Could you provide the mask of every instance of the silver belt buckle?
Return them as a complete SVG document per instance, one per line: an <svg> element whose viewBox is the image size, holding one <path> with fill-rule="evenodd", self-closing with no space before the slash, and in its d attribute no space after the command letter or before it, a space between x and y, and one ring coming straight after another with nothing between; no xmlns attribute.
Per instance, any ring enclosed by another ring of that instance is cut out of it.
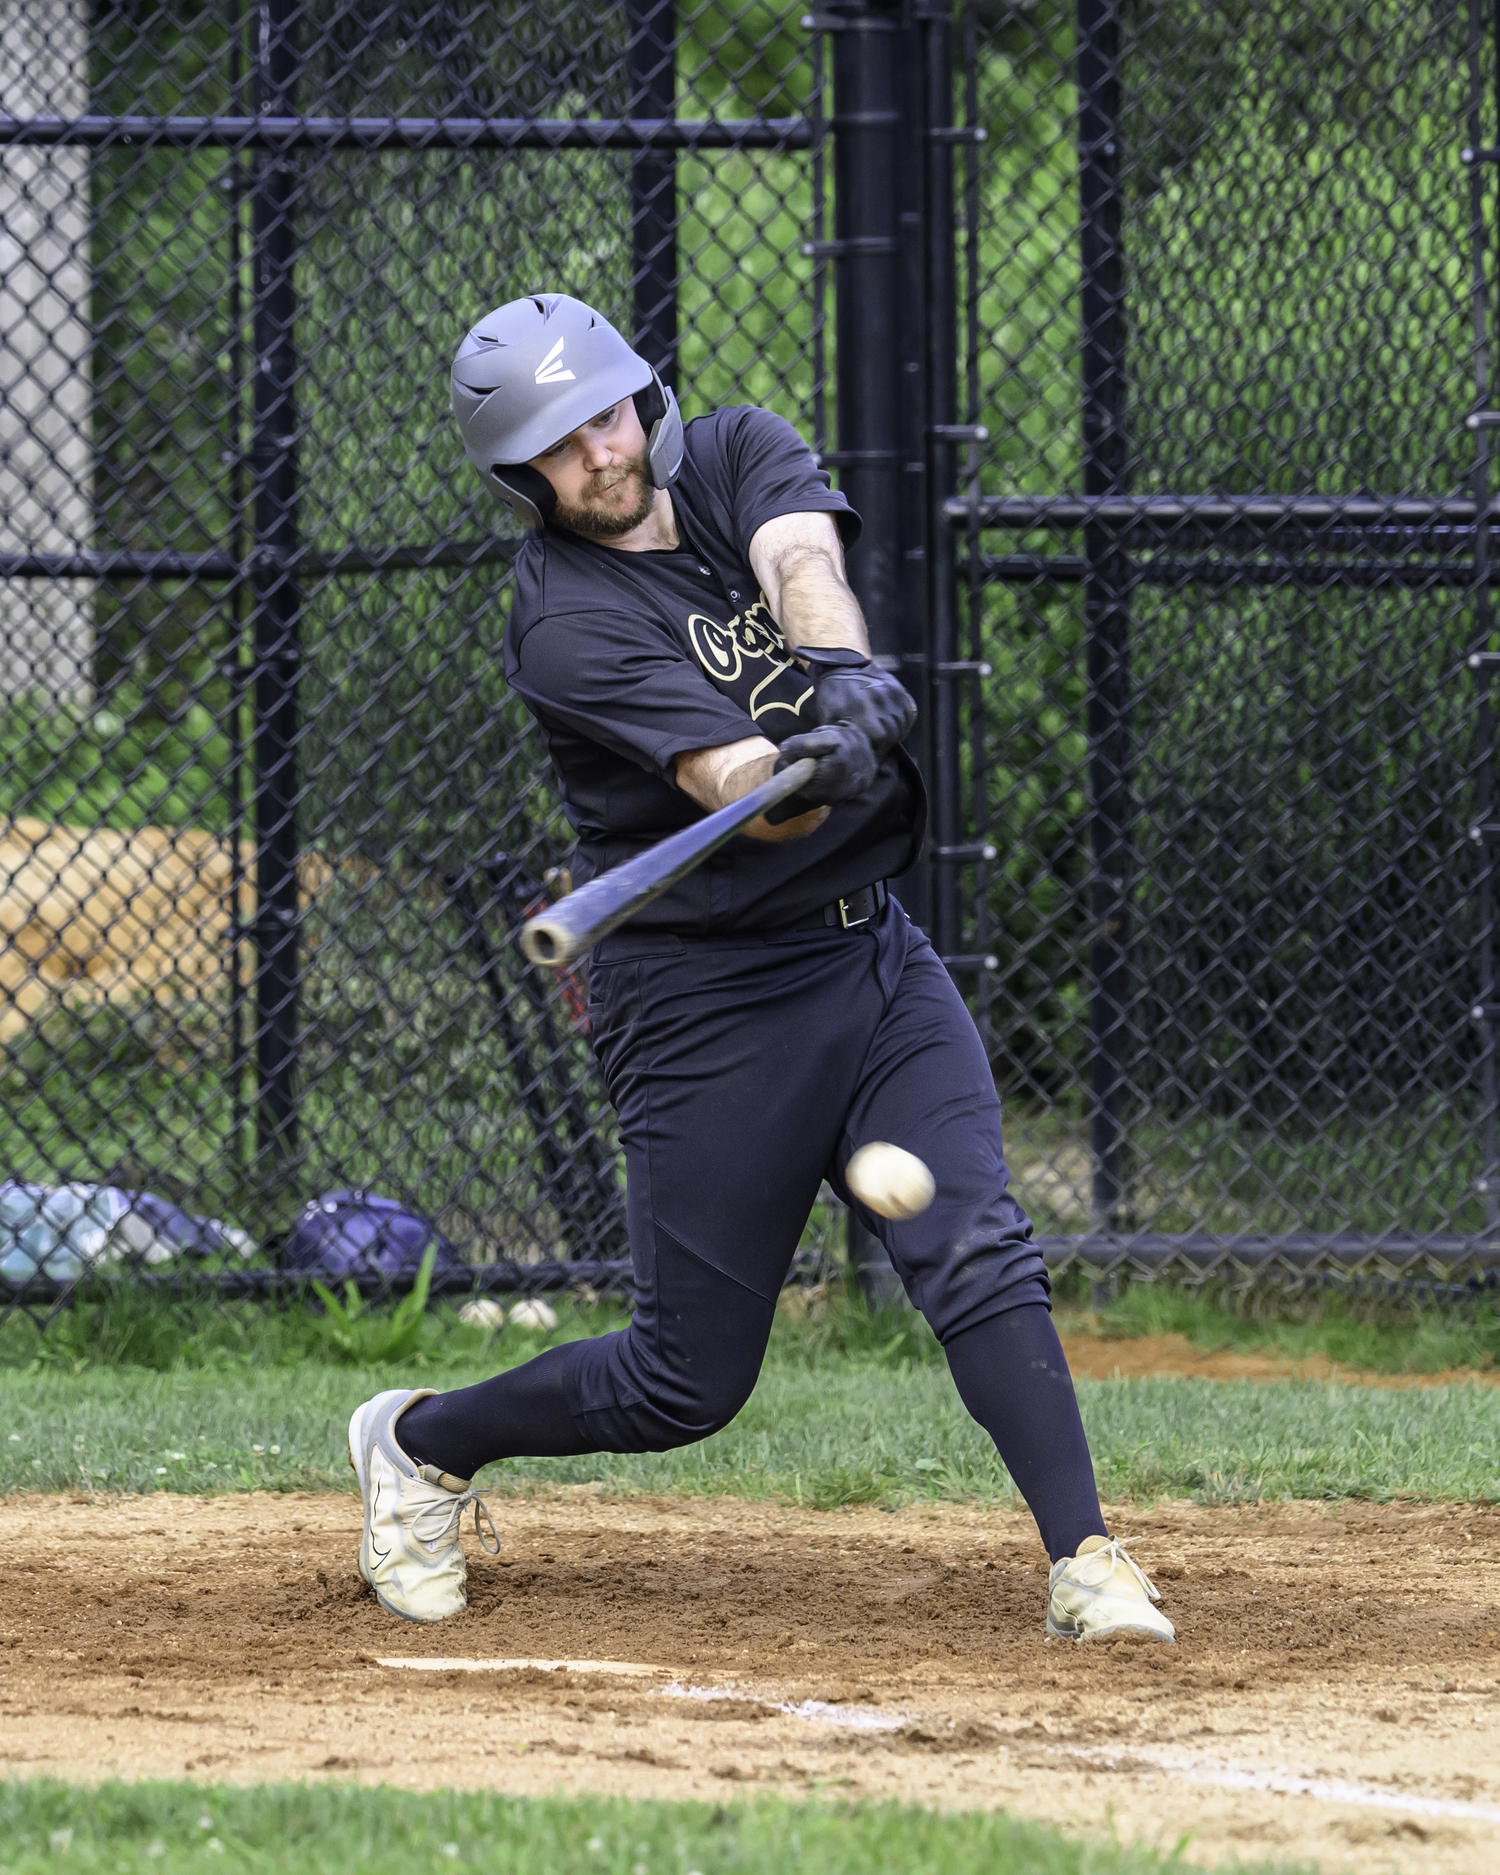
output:
<svg viewBox="0 0 1500 1875"><path fill-rule="evenodd" d="M841 897L837 902L841 926L846 930L857 927L869 922L874 913L857 918L850 919L848 908L848 898Z"/></svg>

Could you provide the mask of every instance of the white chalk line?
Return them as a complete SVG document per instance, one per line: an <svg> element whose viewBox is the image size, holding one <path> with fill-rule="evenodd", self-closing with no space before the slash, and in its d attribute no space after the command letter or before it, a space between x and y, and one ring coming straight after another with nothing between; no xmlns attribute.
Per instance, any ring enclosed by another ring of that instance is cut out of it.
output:
<svg viewBox="0 0 1500 1875"><path fill-rule="evenodd" d="M654 1677L668 1674L669 1669L648 1664L601 1660L571 1660L523 1658L420 1657L377 1657L376 1664L389 1668L422 1671L453 1671L476 1672L512 1671L528 1669L555 1672L564 1671L634 1677Z"/></svg>
<svg viewBox="0 0 1500 1875"><path fill-rule="evenodd" d="M1181 1781L1219 1788L1304 1796L1320 1801L1434 1817L1500 1823L1500 1806L1410 1794L1334 1779L1305 1777L1279 1767L1256 1767L1207 1761L1141 1748L1126 1751L1062 1746L1054 1748L1064 1755L1123 1771L1138 1765L1148 1766Z"/></svg>
<svg viewBox="0 0 1500 1875"><path fill-rule="evenodd" d="M839 1725L848 1729L884 1732L899 1730L907 1721L905 1716L863 1706L849 1706L818 1700L792 1702L732 1688L690 1686L674 1680L668 1686L654 1690L658 1696L710 1701L748 1699L782 1714L808 1722ZM658 1677L670 1670L649 1664L602 1660L563 1660L532 1658L437 1657L377 1657L376 1664L389 1668L422 1671L486 1672L532 1670L634 1677Z"/></svg>
<svg viewBox="0 0 1500 1875"><path fill-rule="evenodd" d="M834 1724L848 1729L883 1732L898 1731L908 1722L905 1716L862 1706L850 1706L817 1700L789 1702L731 1688L686 1686L675 1682L658 1691L658 1696L706 1701L731 1700L747 1700L788 1716L816 1723Z"/></svg>
<svg viewBox="0 0 1500 1875"><path fill-rule="evenodd" d="M1399 1792L1337 1779L1305 1777L1280 1767L1260 1767L1209 1761L1143 1747L1125 1751L1060 1745L1051 1748L1060 1755L1122 1772L1138 1766L1155 1770L1179 1781L1208 1787L1310 1797L1316 1801L1439 1818L1500 1823L1500 1806ZM907 1715L864 1706L851 1706L819 1700L785 1701L733 1687L685 1685L676 1680L653 1691L655 1696L703 1701L748 1699L795 1720L870 1732L895 1732L910 1722ZM534 1670L632 1677L659 1677L670 1669L649 1664L602 1660L564 1660L529 1658L378 1657L376 1664L398 1670L480 1672Z"/></svg>

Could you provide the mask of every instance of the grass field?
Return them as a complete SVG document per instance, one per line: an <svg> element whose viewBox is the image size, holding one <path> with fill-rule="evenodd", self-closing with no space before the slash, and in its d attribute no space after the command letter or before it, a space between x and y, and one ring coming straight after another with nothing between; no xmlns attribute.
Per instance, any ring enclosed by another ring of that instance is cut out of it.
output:
<svg viewBox="0 0 1500 1875"><path fill-rule="evenodd" d="M1216 1504L1275 1498L1402 1497L1500 1500L1500 1392L1476 1386L1390 1391L1299 1382L1273 1384L1169 1380L1081 1382L1079 1393L1102 1495L1111 1501L1179 1496ZM393 1376L381 1370L328 1370L308 1365L296 1370L6 1374L0 1382L0 1490L88 1489L217 1493L252 1489L353 1490L343 1453L348 1413ZM486 1473L483 1481L503 1492L551 1483L596 1483L615 1493L681 1493L788 1499L812 1508L921 1499L1009 1500L1010 1484L986 1436L965 1415L944 1370L851 1368L842 1372L769 1370L736 1422L714 1438L674 1453L509 1462ZM483 1377L485 1366L456 1364L423 1372L423 1382L447 1387Z"/></svg>
<svg viewBox="0 0 1500 1875"><path fill-rule="evenodd" d="M1113 1844L1070 1841L1051 1830L992 1813L951 1816L891 1805L854 1808L766 1801L728 1806L570 1798L518 1800L456 1793L425 1795L334 1786L274 1786L252 1790L168 1784L110 1785L91 1791L41 1781L0 1786L0 1865L11 1875L65 1867L127 1875L205 1868L410 1875L412 1870L484 1867L518 1875L582 1871L604 1875L763 1875L860 1875L877 1865L917 1875L1141 1875L1187 1867L1175 1854Z"/></svg>
<svg viewBox="0 0 1500 1875"><path fill-rule="evenodd" d="M39 1343L27 1324L12 1324L3 1347L13 1364L0 1370L0 1490L166 1491L215 1494L251 1489L352 1490L343 1430L356 1403L403 1376L442 1389L471 1383L562 1338L619 1324L611 1310L571 1308L552 1336L507 1331L495 1342L443 1312L432 1317L421 1354L401 1367L337 1365L319 1350L317 1319L213 1312L198 1325L131 1306L76 1318ZM502 1492L560 1483L593 1483L612 1493L660 1492L784 1499L813 1508L919 1500L1010 1501L1013 1488L987 1437L963 1412L935 1343L920 1321L903 1313L875 1319L837 1306L810 1320L780 1320L754 1397L727 1430L700 1444L663 1454L515 1461L489 1471L485 1481ZM1302 1381L1270 1384L1141 1378L1078 1384L1102 1494L1112 1501L1186 1496L1207 1504L1297 1498L1500 1500L1500 1391L1476 1384L1396 1391ZM1137 1289L1103 1323L1108 1333L1183 1331L1203 1344L1320 1351L1374 1370L1396 1371L1419 1357L1431 1369L1486 1360L1490 1332L1483 1323L1443 1317L1363 1322L1326 1307L1321 1321L1247 1321L1205 1299Z"/></svg>
<svg viewBox="0 0 1500 1875"><path fill-rule="evenodd" d="M616 1875L813 1872L1006 1870L1018 1875L1141 1875L1205 1862L1164 1827L1148 1844L1054 1829L1001 1813L831 1801L836 1791L711 1803L364 1788L336 1781L240 1788L183 1782L77 1785L34 1779L0 1784L0 1873L59 1867L126 1872L198 1867L370 1871L479 1866L521 1875L596 1870ZM106 1294L84 1301L43 1337L14 1319L0 1330L0 1492L223 1494L253 1490L352 1492L342 1444L348 1411L371 1392L406 1377L443 1388L468 1383L563 1339L619 1326L620 1309L565 1303L556 1332L483 1334L445 1307L429 1312L418 1351L400 1365L339 1360L314 1313L144 1305L137 1296ZM963 1413L932 1335L905 1311L873 1318L833 1297L811 1307L794 1298L779 1317L761 1382L743 1413L717 1437L672 1454L513 1462L483 1477L499 1496L590 1482L607 1495L674 1494L777 1500L816 1510L932 1502L1014 1505L1014 1491L987 1438ZM1113 1502L1189 1498L1207 1506L1290 1499L1500 1501L1500 1389L1471 1383L1416 1388L1152 1378L1078 1384L1103 1496ZM1124 1341L1136 1335L1184 1335L1195 1347L1329 1358L1378 1375L1490 1366L1498 1339L1492 1316L1355 1304L1328 1298L1250 1298L1136 1286L1098 1317L1064 1284L1059 1325ZM1235 1868L1289 1871L1305 1864L1234 1861Z"/></svg>

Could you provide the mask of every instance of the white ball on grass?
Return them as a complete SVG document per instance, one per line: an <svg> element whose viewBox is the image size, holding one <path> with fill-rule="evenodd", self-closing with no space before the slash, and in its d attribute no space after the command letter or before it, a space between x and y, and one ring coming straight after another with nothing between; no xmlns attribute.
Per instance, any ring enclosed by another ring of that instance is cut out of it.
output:
<svg viewBox="0 0 1500 1875"><path fill-rule="evenodd" d="M467 1301L459 1310L459 1321L492 1332L502 1329L506 1319L505 1311L501 1304L492 1298L482 1297Z"/></svg>
<svg viewBox="0 0 1500 1875"><path fill-rule="evenodd" d="M550 1332L558 1327L558 1317L554 1308L544 1300L538 1297L523 1299L513 1304L508 1314L511 1327L544 1332Z"/></svg>
<svg viewBox="0 0 1500 1875"><path fill-rule="evenodd" d="M849 1159L844 1176L850 1192L870 1210L890 1219L909 1219L929 1207L935 1195L935 1182L929 1169L919 1157L891 1143L876 1141L860 1147Z"/></svg>

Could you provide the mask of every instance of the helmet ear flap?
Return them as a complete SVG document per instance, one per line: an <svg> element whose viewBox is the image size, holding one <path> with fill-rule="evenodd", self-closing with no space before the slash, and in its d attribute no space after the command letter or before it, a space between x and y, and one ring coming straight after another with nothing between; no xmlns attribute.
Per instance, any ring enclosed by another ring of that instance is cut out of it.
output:
<svg viewBox="0 0 1500 1875"><path fill-rule="evenodd" d="M488 476L493 490L499 498L527 526L541 528L553 513L556 503L556 493L547 477L529 464L493 464Z"/></svg>
<svg viewBox="0 0 1500 1875"><path fill-rule="evenodd" d="M633 401L643 428L649 435L652 425L662 420L666 413L667 391L654 370L648 384L633 394Z"/></svg>
<svg viewBox="0 0 1500 1875"><path fill-rule="evenodd" d="M653 369L650 383L634 394L634 403L647 438L647 461L652 485L660 490L666 488L679 472L684 451L683 424L675 396Z"/></svg>

